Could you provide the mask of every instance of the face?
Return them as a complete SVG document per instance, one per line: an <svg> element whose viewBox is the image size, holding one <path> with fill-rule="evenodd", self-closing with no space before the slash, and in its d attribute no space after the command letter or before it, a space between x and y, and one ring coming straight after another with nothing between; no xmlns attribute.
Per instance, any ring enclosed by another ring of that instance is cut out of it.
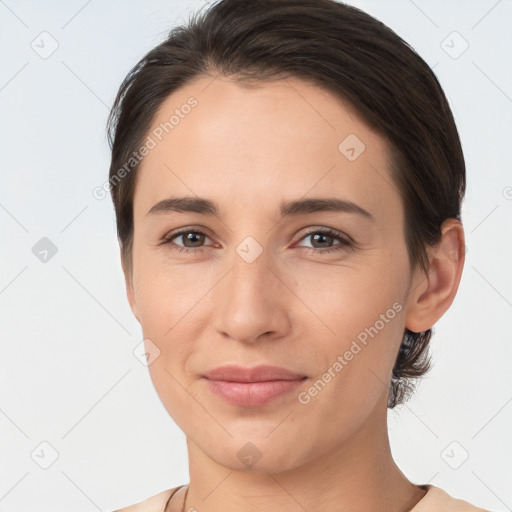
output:
<svg viewBox="0 0 512 512"><path fill-rule="evenodd" d="M246 453L259 460L253 469L259 472L296 468L323 453L343 445L386 413L387 386L407 321L408 294L413 284L405 240L403 203L386 166L387 147L383 139L365 125L350 106L319 87L296 78L262 84L247 89L225 78L203 77L169 96L160 108L148 133L156 144L143 159L138 172L134 200L133 270L126 280L131 308L140 322L150 358L149 373L164 406L189 439L213 461L235 470L248 470ZM284 368L306 377L272 399L256 405L238 404L213 391L204 373L228 363L250 368L264 363ZM188 204L161 206L148 214L162 200L190 197ZM197 200L209 200L217 210L214 215ZM176 113L171 130L168 120Z"/></svg>

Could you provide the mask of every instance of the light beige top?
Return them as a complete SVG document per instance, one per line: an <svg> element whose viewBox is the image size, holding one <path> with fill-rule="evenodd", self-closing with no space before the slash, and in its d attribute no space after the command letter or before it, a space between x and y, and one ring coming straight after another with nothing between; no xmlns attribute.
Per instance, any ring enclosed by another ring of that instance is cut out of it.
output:
<svg viewBox="0 0 512 512"><path fill-rule="evenodd" d="M431 485L423 485L428 490L425 495L410 512L491 512L485 509L479 508L465 501L454 498L442 489ZM136 504L114 511L115 512L181 512L183 505L183 500L185 495L186 485L182 485L168 490L163 491ZM167 506L173 495L175 496L171 504Z"/></svg>
<svg viewBox="0 0 512 512"><path fill-rule="evenodd" d="M485 509L479 508L463 500L454 498L442 489L431 485L426 485L427 491L425 495L416 505L411 512L491 512Z"/></svg>

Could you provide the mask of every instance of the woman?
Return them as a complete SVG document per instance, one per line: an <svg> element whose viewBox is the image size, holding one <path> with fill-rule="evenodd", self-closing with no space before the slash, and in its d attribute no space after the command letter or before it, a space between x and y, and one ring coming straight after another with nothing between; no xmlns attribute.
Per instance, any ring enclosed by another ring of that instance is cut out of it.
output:
<svg viewBox="0 0 512 512"><path fill-rule="evenodd" d="M121 86L108 122L112 157L109 181L115 208L123 269L131 308L142 327L151 378L165 408L186 435L191 481L128 507L124 511L333 511L482 511L432 485L415 485L408 480L392 459L387 432L387 410L407 400L415 380L429 369L428 347L432 326L450 308L460 281L465 255L460 209L465 187L465 164L458 133L446 97L430 68L398 35L366 13L333 0L223 0L176 29L134 67Z"/></svg>

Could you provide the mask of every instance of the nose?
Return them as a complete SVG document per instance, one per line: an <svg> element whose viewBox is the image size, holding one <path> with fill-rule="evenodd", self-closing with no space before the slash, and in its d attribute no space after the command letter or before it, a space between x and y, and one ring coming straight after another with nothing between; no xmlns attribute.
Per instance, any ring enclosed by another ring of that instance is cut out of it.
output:
<svg viewBox="0 0 512 512"><path fill-rule="evenodd" d="M217 333L224 337L246 343L253 343L265 334L267 339L275 339L286 335L291 328L289 310L291 293L287 287L285 276L280 276L279 263L270 261L270 257L264 250L255 260L250 263L235 253L230 270L218 285L212 298L213 318L213 325Z"/></svg>

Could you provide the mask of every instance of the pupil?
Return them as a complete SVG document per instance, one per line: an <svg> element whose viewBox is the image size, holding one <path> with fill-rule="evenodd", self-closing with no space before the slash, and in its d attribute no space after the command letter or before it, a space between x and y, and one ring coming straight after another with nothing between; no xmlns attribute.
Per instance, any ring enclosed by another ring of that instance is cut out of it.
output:
<svg viewBox="0 0 512 512"><path fill-rule="evenodd" d="M315 239L315 241L318 241L318 237L325 239L332 238L328 235L322 234L317 234L313 235Z"/></svg>
<svg viewBox="0 0 512 512"><path fill-rule="evenodd" d="M193 237L203 236L198 233L188 233L186 237L186 241L187 240L190 242L194 243ZM198 241L200 246L201 239L200 237L199 240L195 240L197 243Z"/></svg>

